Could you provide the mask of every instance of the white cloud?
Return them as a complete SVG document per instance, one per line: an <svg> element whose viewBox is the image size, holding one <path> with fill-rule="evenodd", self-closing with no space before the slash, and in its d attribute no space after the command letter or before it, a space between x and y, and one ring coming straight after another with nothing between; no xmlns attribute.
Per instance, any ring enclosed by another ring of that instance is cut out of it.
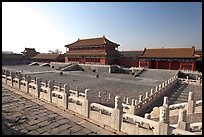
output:
<svg viewBox="0 0 204 137"><path fill-rule="evenodd" d="M65 53L65 49L64 45L68 42L66 42L66 37L57 27L53 25L51 20L49 20L44 16L28 7L22 3L4 3L6 2L2 3L2 50L5 51L13 51L18 53L24 50L25 47L36 48L37 51L42 52L46 52L49 50L54 50L57 48Z"/></svg>

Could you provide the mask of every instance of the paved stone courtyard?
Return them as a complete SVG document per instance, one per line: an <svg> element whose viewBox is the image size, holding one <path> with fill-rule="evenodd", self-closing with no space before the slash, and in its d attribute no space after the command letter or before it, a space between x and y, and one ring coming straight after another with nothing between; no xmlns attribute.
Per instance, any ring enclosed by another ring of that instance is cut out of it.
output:
<svg viewBox="0 0 204 137"><path fill-rule="evenodd" d="M2 135L59 135L102 135L106 135L123 134L119 132L114 133L104 129L104 128L100 127L72 114L72 113L65 112L48 104L34 98L28 95L23 94L18 91L12 91L9 89L2 87Z"/></svg>
<svg viewBox="0 0 204 137"><path fill-rule="evenodd" d="M49 67L32 66L26 65L15 65L11 66L4 66L4 68L7 68L12 69L18 71L23 71L24 74L29 74L33 78L35 77L42 78L42 80L55 80L56 83L69 84L71 89L75 90L77 86L78 87L80 92L84 92L86 88L90 89L90 92L100 92L107 97L109 93L113 96L119 95L123 97L127 97L131 99L138 99L140 94L141 95L145 96L145 94L148 90L150 92L151 88L155 89L155 87L172 77L176 72L175 70L154 70L150 69L141 74L140 77L134 77L130 74L111 74L102 72L98 72L99 74L99 78L95 78L95 73L91 72L72 71L68 72L63 72L63 75L59 75L60 71L58 71Z"/></svg>
<svg viewBox="0 0 204 137"><path fill-rule="evenodd" d="M46 103L33 98L28 95L20 95L15 92L11 91L12 89L7 89L2 86L2 134L9 135L20 135L24 134L29 135L36 135L40 134L45 135L70 135L74 134L85 135L102 135L123 134L123 133L110 131L91 123L84 119L76 116L74 114L65 112L57 108ZM32 77L42 78L43 81L48 80L54 80L56 83L69 84L71 89L75 90L78 86L80 92L84 92L87 87L92 92L97 92L101 91L104 96L105 94L107 98L109 93L113 96L119 95L125 97L137 99L141 95L145 96L145 92L150 91L151 88L155 89L155 87L173 76L176 72L171 70L154 70L150 69L141 74L139 77L134 77L129 74L111 74L102 72L98 72L99 74L99 78L96 78L95 73L91 72L72 71L68 72L63 72L63 75L59 75L60 71L58 71L49 67L32 66L26 65L15 65L11 66L2 66L2 68L6 68L15 71L19 71L23 74L28 74ZM182 83L184 84L177 84L169 95L167 95L169 98L169 104L172 104L186 102L188 98L188 92L193 91L196 100L202 99L202 86L189 85ZM162 105L163 101L164 100L158 100L156 107ZM177 121L177 117L170 121ZM203 118L199 114L198 119Z"/></svg>

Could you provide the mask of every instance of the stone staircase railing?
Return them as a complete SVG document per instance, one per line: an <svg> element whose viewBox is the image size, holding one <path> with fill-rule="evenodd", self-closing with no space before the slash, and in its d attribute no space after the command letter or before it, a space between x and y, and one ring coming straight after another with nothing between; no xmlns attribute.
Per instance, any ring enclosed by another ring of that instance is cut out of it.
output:
<svg viewBox="0 0 204 137"><path fill-rule="evenodd" d="M57 84L55 85L54 81L42 82L40 78L33 79L28 75L23 77L22 74L18 74L11 72L6 71L8 70L2 70L2 83L12 88L14 88L28 94L33 94L37 98L41 100L45 100L46 102L59 107L64 110L69 110L92 122L110 127L116 130L124 132L128 134L133 134L137 135L146 134L156 135L179 134L194 134L188 131L184 131L185 133L174 131L179 127L171 127L171 131L168 119L169 119L169 109L167 105L164 105L160 107L159 121L150 120L150 114L145 114L144 118L136 115L123 112L124 105L120 96L114 96L114 107L108 107L99 103L91 102L91 93L89 89L86 89L84 93L73 90L70 89L68 84ZM174 77L168 80L166 87L168 85L173 85L176 81L177 77ZM165 84L161 84L158 89L156 94L161 93L158 91L166 89ZM141 103L140 108L148 104L148 101L140 99ZM13 84L15 80L18 83ZM165 98L164 103L167 102ZM132 101L133 105L135 101ZM149 98L149 96L145 95Z"/></svg>

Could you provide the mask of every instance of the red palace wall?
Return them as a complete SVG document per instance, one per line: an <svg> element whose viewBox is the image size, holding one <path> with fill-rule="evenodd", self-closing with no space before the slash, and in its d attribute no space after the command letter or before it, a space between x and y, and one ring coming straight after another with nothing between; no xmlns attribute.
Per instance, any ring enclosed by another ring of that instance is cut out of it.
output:
<svg viewBox="0 0 204 137"><path fill-rule="evenodd" d="M172 62L171 63L171 68L169 69L174 70L178 70L180 67L180 62L178 61L174 61Z"/></svg>
<svg viewBox="0 0 204 137"><path fill-rule="evenodd" d="M131 66L138 67L139 65L139 60L123 59L117 59L116 63L118 64L116 65L121 65L127 67L133 67Z"/></svg>
<svg viewBox="0 0 204 137"><path fill-rule="evenodd" d="M116 64L116 63L115 59L106 59L108 58L104 59L106 58L101 58L100 60L100 64L107 65L111 65Z"/></svg>
<svg viewBox="0 0 204 137"><path fill-rule="evenodd" d="M169 62L167 61L158 61L158 69L169 69Z"/></svg>
<svg viewBox="0 0 204 137"><path fill-rule="evenodd" d="M197 71L202 72L202 61L198 61L197 63L196 61L196 70L199 70Z"/></svg>
<svg viewBox="0 0 204 137"><path fill-rule="evenodd" d="M145 67L149 68L150 64L150 61L139 61L140 67Z"/></svg>
<svg viewBox="0 0 204 137"><path fill-rule="evenodd" d="M65 63L68 63L68 59L69 58L65 57Z"/></svg>
<svg viewBox="0 0 204 137"><path fill-rule="evenodd" d="M80 62L78 63L85 64L86 60L85 58L80 58L79 61Z"/></svg>
<svg viewBox="0 0 204 137"><path fill-rule="evenodd" d="M180 69L189 70L193 70L191 71L195 70L195 63L193 62L183 62L179 65L181 65L181 67Z"/></svg>

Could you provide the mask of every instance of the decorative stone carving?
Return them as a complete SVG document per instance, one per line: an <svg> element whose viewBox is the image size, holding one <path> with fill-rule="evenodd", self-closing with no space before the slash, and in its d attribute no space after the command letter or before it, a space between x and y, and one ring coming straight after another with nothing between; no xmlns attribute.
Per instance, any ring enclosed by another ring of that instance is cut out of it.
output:
<svg viewBox="0 0 204 137"><path fill-rule="evenodd" d="M169 121L168 122L169 118L169 112L167 111L169 111L168 107L164 106L159 107L160 109L160 114L159 121L163 123L168 123Z"/></svg>
<svg viewBox="0 0 204 137"><path fill-rule="evenodd" d="M194 93L193 92L189 92L188 100L193 100L194 96Z"/></svg>
<svg viewBox="0 0 204 137"><path fill-rule="evenodd" d="M120 96L116 96L115 99L115 108L122 109L122 101Z"/></svg>
<svg viewBox="0 0 204 137"><path fill-rule="evenodd" d="M142 102L143 98L143 96L141 94L139 97L139 102Z"/></svg>

